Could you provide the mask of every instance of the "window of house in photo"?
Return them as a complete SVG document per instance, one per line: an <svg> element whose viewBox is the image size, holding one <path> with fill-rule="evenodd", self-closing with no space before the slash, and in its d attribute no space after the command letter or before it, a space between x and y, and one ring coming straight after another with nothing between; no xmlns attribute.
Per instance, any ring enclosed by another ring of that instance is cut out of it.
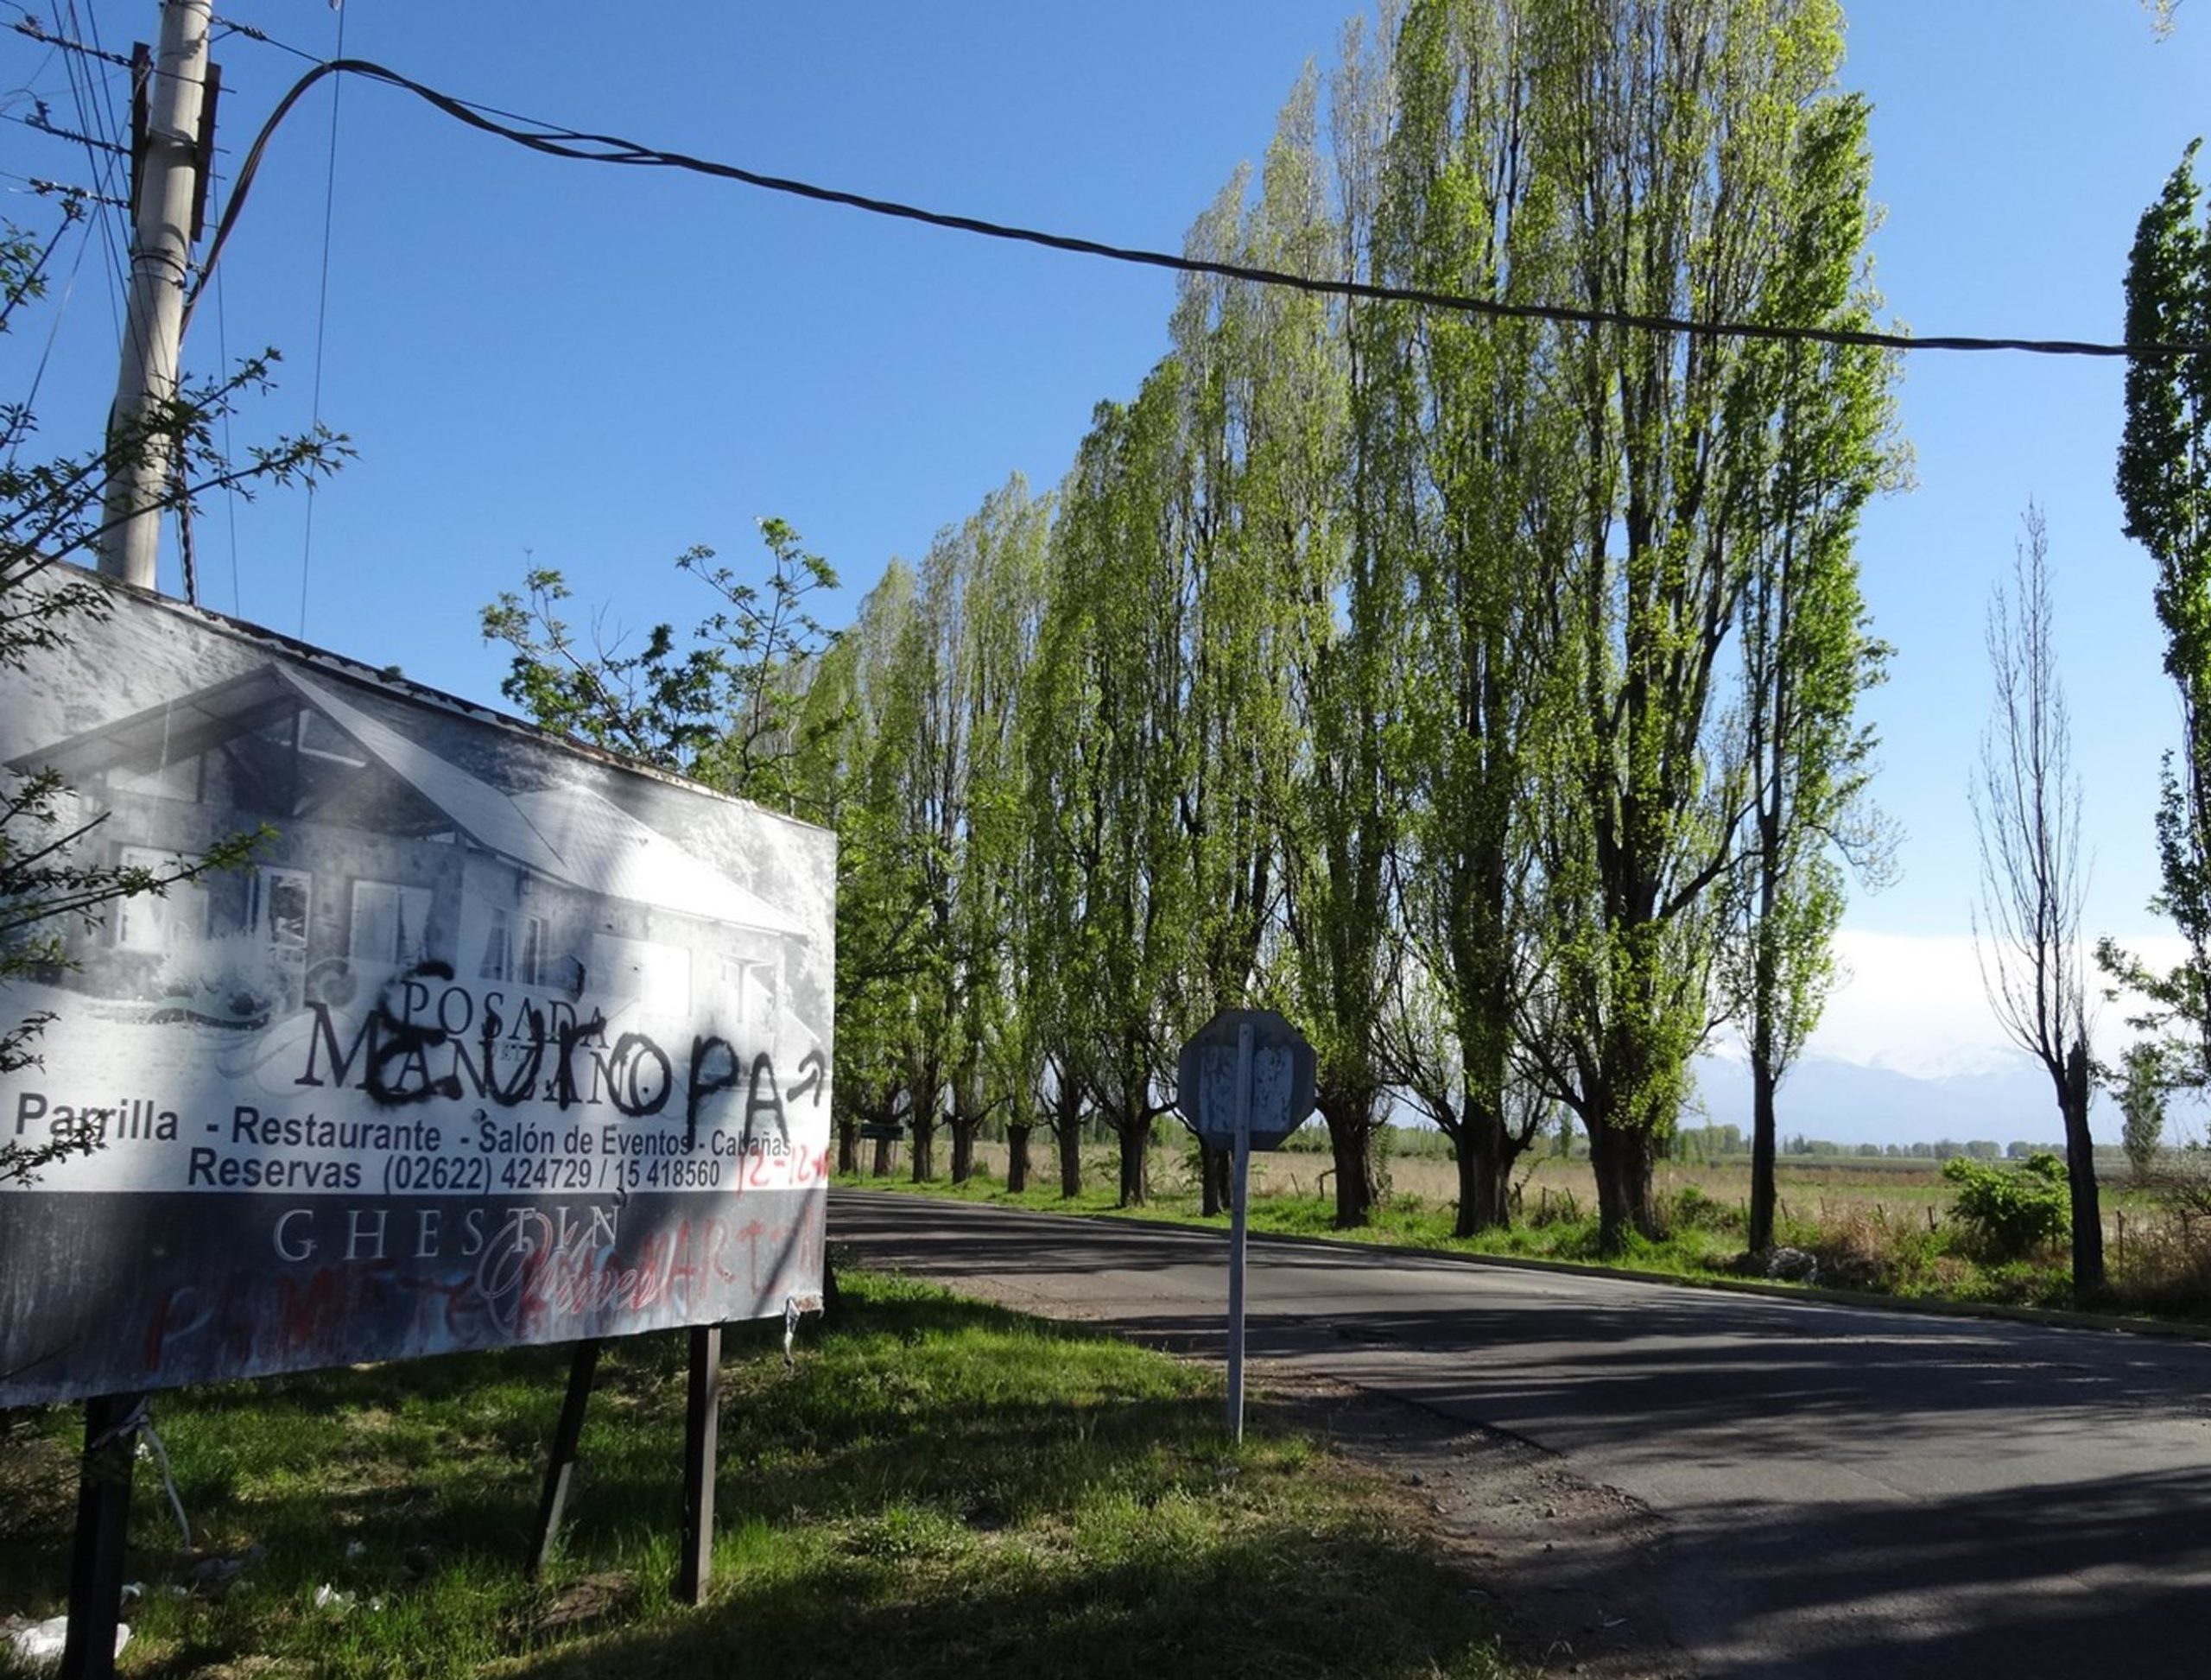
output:
<svg viewBox="0 0 2211 1680"><path fill-rule="evenodd" d="M537 916L513 912L494 906L491 910L478 972L479 979L516 981L530 986L540 983L540 966L544 941L544 918Z"/></svg>
<svg viewBox="0 0 2211 1680"><path fill-rule="evenodd" d="M348 954L366 961L401 964L419 960L424 953L424 937L433 896L429 889L358 879L353 883Z"/></svg>
<svg viewBox="0 0 2211 1680"><path fill-rule="evenodd" d="M249 928L266 943L281 950L304 950L307 942L312 878L307 872L269 866L257 867L250 878Z"/></svg>
<svg viewBox="0 0 2211 1680"><path fill-rule="evenodd" d="M478 969L478 978L489 980L505 980L510 979L512 933L510 912L503 908L492 907L490 910L485 945Z"/></svg>
<svg viewBox="0 0 2211 1680"><path fill-rule="evenodd" d="M123 949L152 952L166 951L181 940L205 935L208 927L207 894L196 883L174 882L161 893L137 893L117 900L114 924L116 942ZM191 861L182 853L146 847L123 846L118 859L120 866L168 874Z"/></svg>
<svg viewBox="0 0 2211 1680"><path fill-rule="evenodd" d="M774 978L771 964L755 957L725 957L723 960L724 984L736 998L738 1019L749 1028L758 1029L771 1024L775 1010Z"/></svg>

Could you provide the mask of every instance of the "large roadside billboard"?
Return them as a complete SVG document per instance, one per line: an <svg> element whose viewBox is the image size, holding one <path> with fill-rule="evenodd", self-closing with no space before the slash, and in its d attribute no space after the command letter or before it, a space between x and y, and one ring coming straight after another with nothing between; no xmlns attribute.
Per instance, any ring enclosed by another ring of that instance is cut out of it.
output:
<svg viewBox="0 0 2211 1680"><path fill-rule="evenodd" d="M0 1138L28 1147L72 1138L92 1146L0 1191L0 1405L504 1345L567 1341L766 1315L819 1291L828 1144L835 840L824 831L556 740L526 726L207 613L115 588L111 616L73 623L70 644L0 675L0 778L55 771L73 791L79 861L168 870L229 834L266 829L250 865L110 905L92 929L62 923L68 960L0 989L8 1024L45 1012L37 1064L0 1076Z"/></svg>

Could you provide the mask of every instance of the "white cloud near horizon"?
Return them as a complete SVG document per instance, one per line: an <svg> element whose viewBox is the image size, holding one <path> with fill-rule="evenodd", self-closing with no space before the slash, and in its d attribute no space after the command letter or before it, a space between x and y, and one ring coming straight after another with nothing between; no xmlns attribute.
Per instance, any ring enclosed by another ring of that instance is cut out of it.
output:
<svg viewBox="0 0 2211 1680"><path fill-rule="evenodd" d="M1845 929L1837 933L1834 948L1842 970L1806 1053L1927 1079L1987 1074L2016 1066L2024 1055L2004 1033L1988 1004L1970 934L1903 935ZM2125 1002L2096 1004L2092 1001L2092 1038L2106 1060L2127 1037ZM2121 937L2121 943L2155 965L2176 963L2185 950L2180 939L2169 934Z"/></svg>

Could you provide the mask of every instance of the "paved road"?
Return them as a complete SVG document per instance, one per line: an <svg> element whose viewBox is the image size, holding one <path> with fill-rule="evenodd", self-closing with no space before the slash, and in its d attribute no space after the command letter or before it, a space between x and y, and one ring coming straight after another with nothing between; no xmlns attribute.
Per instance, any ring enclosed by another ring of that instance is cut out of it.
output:
<svg viewBox="0 0 2211 1680"><path fill-rule="evenodd" d="M1456 1421L1511 1432L1562 1455L1574 1473L1639 1499L1665 1521L1661 1601L1678 1645L1705 1675L1878 1677L2211 1676L2211 1347L2188 1342L1845 1308L1255 1239L1250 1288L1251 1354L1418 1404ZM1220 1233L1020 1214L909 1195L833 1191L829 1234L864 1258L953 1284L985 1278L1032 1309L1106 1318L1152 1339L1218 1358L1223 1345L1226 1239Z"/></svg>

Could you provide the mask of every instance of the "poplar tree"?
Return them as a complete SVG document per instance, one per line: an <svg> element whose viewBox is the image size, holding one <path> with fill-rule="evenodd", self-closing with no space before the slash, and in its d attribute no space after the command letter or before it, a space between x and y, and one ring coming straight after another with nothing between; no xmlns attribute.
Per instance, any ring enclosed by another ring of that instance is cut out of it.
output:
<svg viewBox="0 0 2211 1680"><path fill-rule="evenodd" d="M1867 800L1875 739L1856 716L1857 697L1882 677L1887 649L1872 636L1853 547L1860 509L1901 466L1891 444L1892 358L1868 346L1764 342L1747 346L1726 424L1739 491L1749 506L1752 552L1740 604L1743 744L1750 798L1726 978L1748 1052L1753 1098L1748 1246L1761 1252L1774 1241L1777 1087L1818 1022L1834 975L1832 941L1845 906L1847 868L1879 882L1891 864L1888 833ZM1813 107L1797 133L1781 254L1770 270L1759 320L1864 328L1872 324L1862 253L1869 223L1868 108L1855 96L1828 99Z"/></svg>
<svg viewBox="0 0 2211 1680"><path fill-rule="evenodd" d="M1406 819L1403 652L1409 629L1409 562L1403 478L1381 414L1383 365L1369 348L1393 305L1347 305L1328 314L1303 302L1315 382L1307 400L1304 454L1308 472L1334 478L1334 507L1313 514L1292 659L1300 740L1292 798L1283 817L1289 994L1317 1051L1316 1105L1330 1135L1337 1226L1365 1224L1378 1195L1376 1140L1386 1113L1388 1005L1397 955L1390 874ZM1296 248L1296 267L1367 273L1388 113L1386 41L1370 51L1350 33L1334 84L1329 118L1335 202L1328 206L1316 162L1300 188L1309 230Z"/></svg>
<svg viewBox="0 0 2211 1680"><path fill-rule="evenodd" d="M1063 865L1049 921L1062 932L1060 985L1077 991L1081 1045L1069 1048L1059 1075L1063 1099L1077 1074L1119 1146L1119 1202L1140 1206L1148 1195L1148 1149L1154 1122L1170 1110L1193 895L1177 800L1185 788L1189 720L1182 699L1188 592L1181 520L1189 503L1179 483L1188 465L1182 446L1182 370L1171 356L1152 371L1132 404L1101 404L1062 492L1051 549L1052 592L1040 652L1040 693L1031 725L1031 805Z"/></svg>
<svg viewBox="0 0 2211 1680"><path fill-rule="evenodd" d="M2152 602L2167 638L2164 667L2180 701L2181 744L2165 757L2156 822L2163 890L2153 907L2172 918L2187 947L2186 960L2161 974L2105 940L2098 954L2107 971L2151 1000L2143 1023L2189 1038L2189 1054L2158 1059L2177 1081L2200 1086L2211 1080L2211 352L2182 356L2139 355L2130 360L2125 386L2125 418L2116 478L2128 535L2147 548L2157 570ZM2125 279L2127 340L2132 344L2211 341L2211 238L2193 167L2200 143L2191 144L2138 225Z"/></svg>
<svg viewBox="0 0 2211 1680"><path fill-rule="evenodd" d="M2089 1123L2093 1052L2080 934L2088 875L2081 840L2081 789L2071 757L2069 718L2056 662L2044 521L2031 502L2023 519L2024 538L2016 548L2011 589L1999 586L1992 594L1986 637L1995 693L1970 798L1980 856L1981 886L1974 918L1975 948L1990 1005L2009 1037L2039 1062L2052 1081L2065 1133L2075 1291L2082 1297L2100 1292L2106 1283L2100 1204Z"/></svg>
<svg viewBox="0 0 2211 1680"><path fill-rule="evenodd" d="M882 745L901 726L902 700L895 663L914 605L915 574L896 559L862 603L855 622L826 660L808 702L815 717L837 725L811 735L812 748L801 760L801 777L839 838L836 1064L832 1095L839 1131L840 1170L852 1170L856 1128L864 1123L887 1128L905 1108L906 1044L914 1013L913 983L931 967L926 887L904 817L896 758ZM876 1171L888 1165L889 1145L877 1142Z"/></svg>
<svg viewBox="0 0 2211 1680"><path fill-rule="evenodd" d="M954 844L953 924L958 972L951 1111L953 1182L972 1176L976 1132L991 1113L1025 1114L1034 1081L1015 970L1021 947L1023 769L1017 703L1036 648L1051 506L1016 474L964 524L956 552L966 575L958 592L962 680L953 702L965 767L964 812Z"/></svg>
<svg viewBox="0 0 2211 1680"><path fill-rule="evenodd" d="M1276 1000L1283 983L1277 924L1283 898L1284 831L1303 735L1296 707L1296 671L1305 629L1333 572L1339 355L1327 306L1276 288L1199 278L1185 283L1174 324L1191 471L1183 476L1189 611L1182 616L1188 733L1178 802L1192 893L1188 969L1176 1013L1184 1037L1219 1010ZM1252 204L1245 205L1249 178L1241 171L1187 242L1193 253L1275 268L1314 269L1331 260L1327 208L1316 145L1317 81L1309 71L1297 83L1280 115ZM1228 1152L1205 1150L1202 1208L1210 1214L1226 1206Z"/></svg>
<svg viewBox="0 0 2211 1680"><path fill-rule="evenodd" d="M1545 745L1556 759L1544 802L1543 871L1550 967L1547 1038L1530 1046L1552 1092L1573 1107L1588 1134L1605 1245L1654 1230L1650 1167L1687 1093L1689 1059L1714 1025L1715 967L1730 920L1726 900L1752 776L1723 715L1724 651L1758 553L1758 497L1771 463L1740 435L1769 417L1738 397L1759 367L1740 340L1604 322L1558 328L1559 386L1579 432L1574 531L1549 634L1580 701ZM1828 0L1619 0L1596 6L1531 3L1535 169L1556 180L1574 295L1597 310L1733 320L1786 307L1775 282L1787 263L1799 138L1825 99L1840 48L1840 14Z"/></svg>
<svg viewBox="0 0 2211 1680"><path fill-rule="evenodd" d="M1005 1054L1012 1005L1015 898L1020 875L1018 693L1034 649L1048 512L1017 475L961 524L941 530L927 553L912 593L890 636L885 703L876 720L874 776L879 801L887 800L900 873L919 911L922 934L908 971L902 1037L906 1120L913 1133L912 1171L917 1182L933 1176L934 1132L950 1125L954 1182L971 1175L974 1138L986 1117L1016 1100Z"/></svg>
<svg viewBox="0 0 2211 1680"><path fill-rule="evenodd" d="M1552 696L1537 604L1556 583L1565 498L1556 490L1573 459L1562 407L1547 395L1546 338L1539 324L1394 311L1382 314L1369 341L1377 396L1365 411L1382 454L1396 461L1409 536L1414 615L1409 649L1416 679L1405 694L1414 814L1404 839L1399 891L1411 970L1400 987L1410 1012L1394 1053L1397 1076L1452 1143L1459 1173L1458 1234L1507 1222L1510 1167L1531 1141L1539 1108L1507 1117L1512 1045L1536 955L1528 923L1530 780L1538 769L1528 743ZM1394 116L1377 212L1376 267L1398 284L1516 301L1542 301L1557 293L1558 217L1550 185L1524 170L1530 92L1521 67L1529 26L1514 8L1423 0L1408 11L1394 55Z"/></svg>

